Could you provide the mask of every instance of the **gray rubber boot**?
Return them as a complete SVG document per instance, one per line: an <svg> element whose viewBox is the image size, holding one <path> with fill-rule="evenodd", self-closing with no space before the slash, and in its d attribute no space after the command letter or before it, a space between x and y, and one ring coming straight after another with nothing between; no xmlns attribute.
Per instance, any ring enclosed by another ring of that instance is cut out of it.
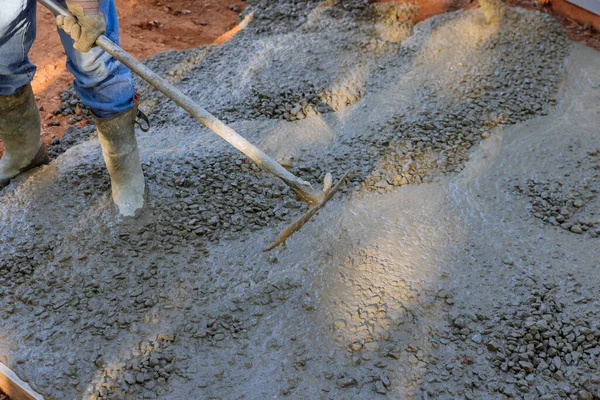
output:
<svg viewBox="0 0 600 400"><path fill-rule="evenodd" d="M137 210L142 209L144 202L145 182L141 166L134 125L137 107L132 108L117 115L106 119L95 118L97 129L105 163L111 179L112 193L112 198L120 213L124 216L134 216Z"/></svg>
<svg viewBox="0 0 600 400"><path fill-rule="evenodd" d="M0 137L4 144L4 154L0 161L0 189L9 184L10 180L23 172L49 162L48 156L40 138L40 116L31 87L29 83L12 96L0 96Z"/></svg>

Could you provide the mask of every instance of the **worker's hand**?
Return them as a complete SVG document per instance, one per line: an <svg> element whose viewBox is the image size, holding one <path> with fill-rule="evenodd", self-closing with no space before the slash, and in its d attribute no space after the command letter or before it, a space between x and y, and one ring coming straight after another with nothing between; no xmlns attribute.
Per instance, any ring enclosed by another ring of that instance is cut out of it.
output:
<svg viewBox="0 0 600 400"><path fill-rule="evenodd" d="M88 52L94 45L99 36L106 32L106 23L103 15L99 9L99 0L67 0L67 6L69 10L73 15L66 17L59 15L56 19L57 26L63 30L75 41L74 48L81 52Z"/></svg>

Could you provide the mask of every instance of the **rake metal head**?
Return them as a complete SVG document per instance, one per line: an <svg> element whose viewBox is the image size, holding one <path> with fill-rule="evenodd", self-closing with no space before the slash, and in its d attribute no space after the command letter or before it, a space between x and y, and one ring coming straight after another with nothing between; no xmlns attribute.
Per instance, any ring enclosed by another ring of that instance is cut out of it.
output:
<svg viewBox="0 0 600 400"><path fill-rule="evenodd" d="M321 209L329 202L344 184L350 172L348 170L337 183L333 188L332 185L333 181L331 173L328 173L325 178L322 198L316 205L298 219L286 227L276 240L262 251L266 252L270 251L282 244L293 234L299 230Z"/></svg>

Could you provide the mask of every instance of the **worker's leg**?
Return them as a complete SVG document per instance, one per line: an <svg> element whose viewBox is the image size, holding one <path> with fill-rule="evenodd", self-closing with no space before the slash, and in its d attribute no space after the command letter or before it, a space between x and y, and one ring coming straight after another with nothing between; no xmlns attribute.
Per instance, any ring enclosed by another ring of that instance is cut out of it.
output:
<svg viewBox="0 0 600 400"><path fill-rule="evenodd" d="M32 80L36 70L35 66L30 62L27 56L35 37L35 15L36 5L35 0L12 0L0 2L0 96L6 96L13 95Z"/></svg>
<svg viewBox="0 0 600 400"><path fill-rule="evenodd" d="M131 72L124 66L107 53L98 47L92 48L88 53L81 53L73 48L73 40L66 34L59 30L67 56L67 67L75 77L74 87L84 104L89 107L94 114L104 158L111 179L112 197L120 213L126 216L132 216L143 206L145 185L134 128L136 108L134 104L134 90ZM105 17L107 27L106 36L118 44L118 20L113 0L105 0L100 3L101 11Z"/></svg>
<svg viewBox="0 0 600 400"><path fill-rule="evenodd" d="M0 7L0 136L4 145L4 153L0 161L0 188L6 186L12 178L20 173L46 162L47 158L45 151L40 139L40 117L31 88L30 83L35 73L35 67L28 59L27 55L35 37L35 0L12 0L1 2Z"/></svg>
<svg viewBox="0 0 600 400"><path fill-rule="evenodd" d="M134 105L134 89L131 71L99 47L95 47L85 54L73 49L73 41L66 33L59 29L59 33L67 56L67 67L75 77L74 86L77 93L85 105L89 107L98 118L107 118L129 109ZM115 5L113 0L100 1L101 11L105 17L107 28L106 36L117 44L119 39L118 22ZM65 5L65 0L60 2Z"/></svg>

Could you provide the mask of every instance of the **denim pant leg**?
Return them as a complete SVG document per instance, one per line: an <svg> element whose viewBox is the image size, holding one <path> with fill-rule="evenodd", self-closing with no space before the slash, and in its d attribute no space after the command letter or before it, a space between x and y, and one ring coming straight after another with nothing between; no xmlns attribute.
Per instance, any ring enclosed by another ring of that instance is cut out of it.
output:
<svg viewBox="0 0 600 400"><path fill-rule="evenodd" d="M36 9L36 0L0 0L0 96L11 96L32 80L37 69L29 60L27 55L35 37L36 31L35 25Z"/></svg>
<svg viewBox="0 0 600 400"><path fill-rule="evenodd" d="M94 47L87 53L81 53L73 48L73 40L59 28L59 32L67 57L67 67L75 77L74 88L84 104L89 107L96 116L102 118L107 118L131 108L134 104L134 89L131 71L99 47ZM114 0L101 0L100 5L100 10L104 14L107 25L106 36L117 44L119 39L118 22ZM65 6L65 0L59 1Z"/></svg>

